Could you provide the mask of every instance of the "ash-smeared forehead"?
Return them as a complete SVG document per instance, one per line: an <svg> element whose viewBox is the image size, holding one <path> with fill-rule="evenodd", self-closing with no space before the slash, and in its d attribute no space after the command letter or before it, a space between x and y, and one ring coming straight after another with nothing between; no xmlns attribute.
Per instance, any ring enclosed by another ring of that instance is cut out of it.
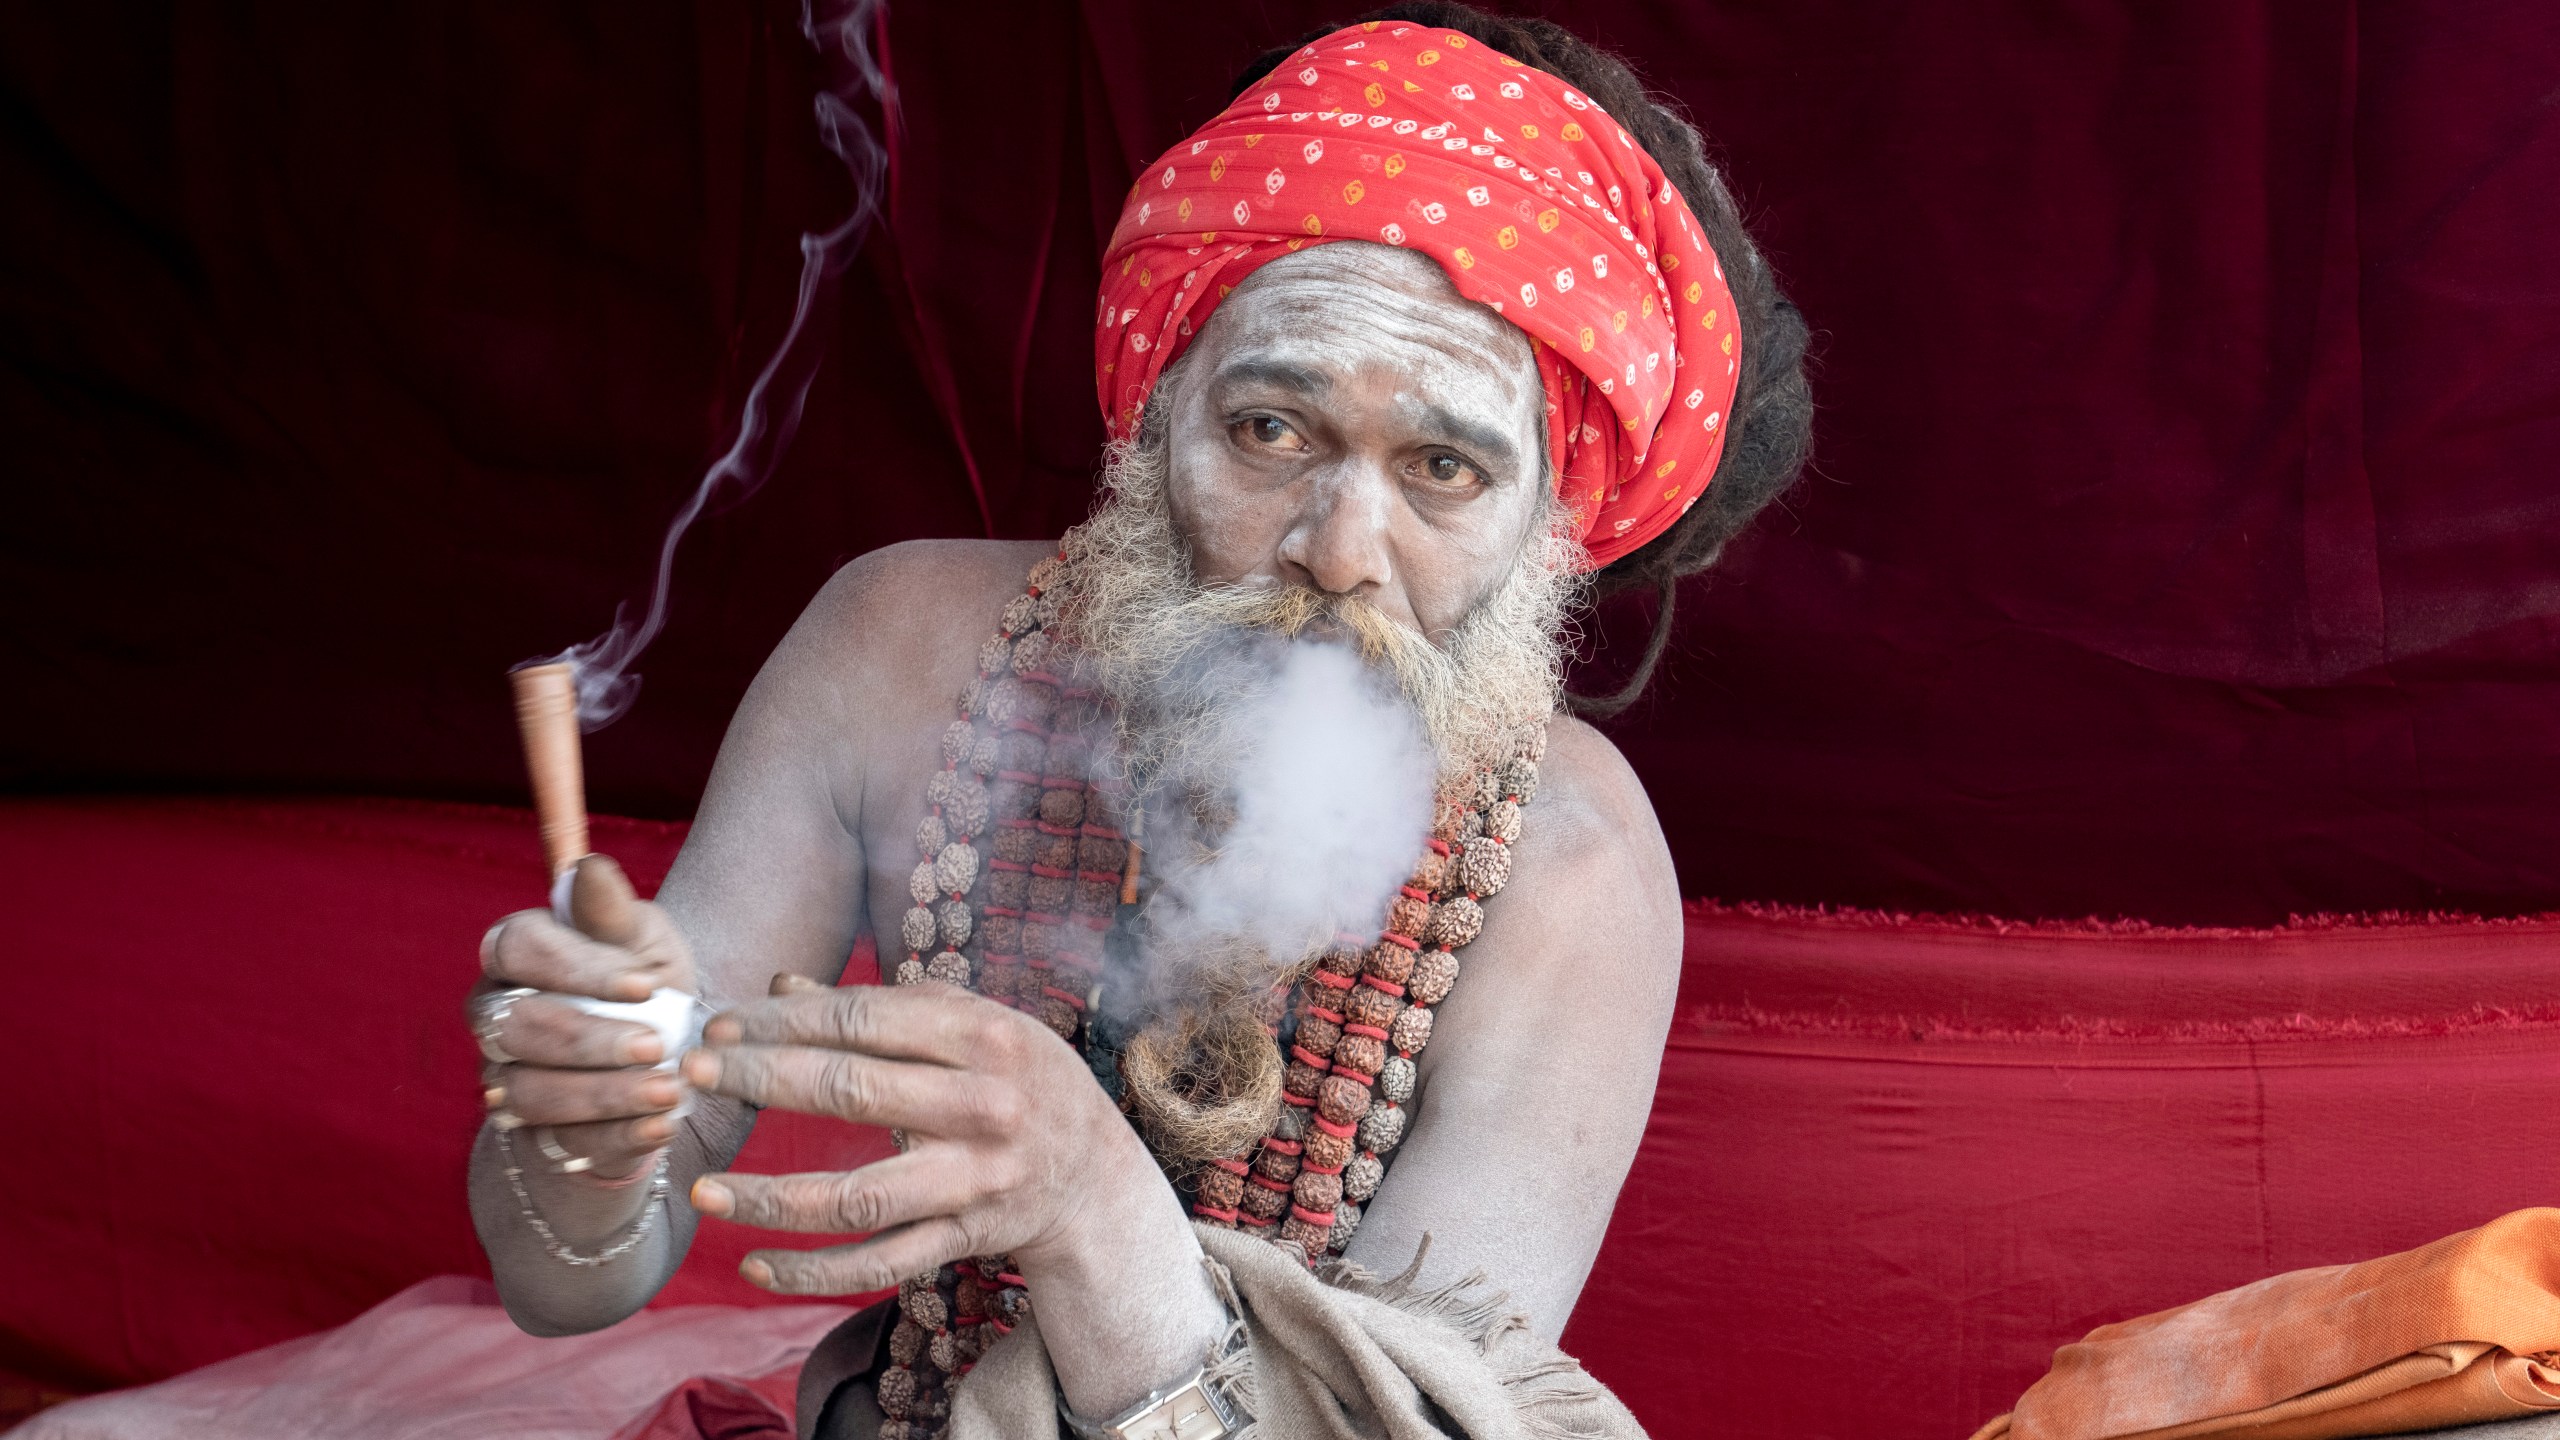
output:
<svg viewBox="0 0 2560 1440"><path fill-rule="evenodd" d="M1197 346L1193 375L1214 390L1246 381L1278 385L1317 396L1360 371L1379 367L1399 376L1395 407L1418 427L1449 430L1475 447L1501 451L1534 474L1543 445L1544 391L1527 336L1488 307L1462 298L1439 265L1412 251L1362 242L1333 242L1276 259L1250 274L1214 313Z"/></svg>

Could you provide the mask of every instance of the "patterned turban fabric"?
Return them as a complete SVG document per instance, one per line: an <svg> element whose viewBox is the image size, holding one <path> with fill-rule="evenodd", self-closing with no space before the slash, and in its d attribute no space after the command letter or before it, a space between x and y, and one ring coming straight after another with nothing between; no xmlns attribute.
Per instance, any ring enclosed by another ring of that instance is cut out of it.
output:
<svg viewBox="0 0 2560 1440"><path fill-rule="evenodd" d="M1738 374L1739 338L1723 271L1687 203L1628 132L1565 82L1460 34L1396 21L1352 26L1302 48L1138 178L1106 252L1095 339L1098 396L1115 439L1133 432L1153 386L1228 293L1259 265L1312 244L1352 239L1412 248L1440 263L1462 297L1488 305L1529 335L1544 384L1555 485L1595 570L1655 539L1697 501L1717 467Z"/></svg>

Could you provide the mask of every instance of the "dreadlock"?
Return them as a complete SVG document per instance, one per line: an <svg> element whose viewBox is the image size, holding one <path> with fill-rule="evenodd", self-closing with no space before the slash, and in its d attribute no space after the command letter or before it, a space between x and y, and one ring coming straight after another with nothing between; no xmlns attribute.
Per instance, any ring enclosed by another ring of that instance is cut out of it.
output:
<svg viewBox="0 0 2560 1440"><path fill-rule="evenodd" d="M1808 329L1749 235L1719 170L1707 160L1700 132L1665 101L1651 94L1625 62L1549 20L1495 16L1453 0L1408 0L1317 31L1256 58L1231 87L1230 100L1266 76L1299 47L1351 24L1390 20L1455 31L1570 83L1628 130L1688 202L1721 263L1736 309L1744 357L1722 458L1700 501L1666 532L1592 576L1592 599L1647 589L1656 595L1655 621L1638 664L1622 688L1605 696L1568 694L1568 705L1578 715L1604 718L1622 712L1642 694L1668 645L1679 579L1711 567L1729 541L1798 477L1809 451L1812 404L1804 371Z"/></svg>

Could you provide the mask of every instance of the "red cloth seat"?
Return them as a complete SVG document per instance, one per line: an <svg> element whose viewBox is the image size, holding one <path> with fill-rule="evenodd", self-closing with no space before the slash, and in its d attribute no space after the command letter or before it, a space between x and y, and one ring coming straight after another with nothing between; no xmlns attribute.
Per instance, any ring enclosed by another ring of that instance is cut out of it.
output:
<svg viewBox="0 0 2560 1440"><path fill-rule="evenodd" d="M2531 1122L2560 1072L2560 1009L2548 1001L2560 923L2411 923L2239 932L1973 924L1693 906L1680 1006L1647 1139L1567 1343L1660 1435L1956 1437L2008 1404L2061 1344L2089 1328L2283 1269L2399 1250L2552 1196L2551 1169ZM0 1200L0 1377L73 1391L146 1381L342 1321L421 1277L483 1271L462 1201L462 1162L478 1118L475 1056L457 1016L480 929L501 912L539 902L540 860L522 811L388 801L112 799L0 803L1 946L22 981L19 1072L35 1079L19 1153L34 1160ZM884 1152L878 1133L772 1114L740 1164L770 1170L847 1166ZM663 1302L763 1300L733 1276L747 1233L712 1225ZM596 842L653 887L681 840L681 826L599 819Z"/></svg>

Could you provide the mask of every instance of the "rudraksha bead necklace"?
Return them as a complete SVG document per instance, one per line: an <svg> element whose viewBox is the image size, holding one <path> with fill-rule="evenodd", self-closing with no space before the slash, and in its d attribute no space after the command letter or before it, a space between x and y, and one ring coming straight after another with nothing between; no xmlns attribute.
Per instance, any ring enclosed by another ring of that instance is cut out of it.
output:
<svg viewBox="0 0 2560 1440"><path fill-rule="evenodd" d="M1125 783L1096 758L1106 727L1100 697L1066 679L1072 665L1058 634L1081 555L1081 531L1069 530L1057 554L1032 566L1024 593L1007 604L942 742L943 768L929 781L894 982L944 981L1033 1014L1082 1052L1107 1090L1119 1095L1116 1040L1100 1007L1107 944L1121 933L1123 884L1136 878ZM1471 793L1441 798L1432 835L1372 946L1348 936L1297 983L1293 1006L1273 1035L1286 1049L1285 1102L1268 1137L1200 1172L1191 1208L1204 1223L1258 1230L1312 1260L1345 1248L1401 1137L1434 1013L1459 976L1458 952L1482 929L1482 902L1502 889L1545 744L1541 726L1504 766L1478 774ZM885 1440L931 1440L948 1420L951 1385L1029 1310L1029 1297L1008 1256L980 1256L901 1282L888 1364L876 1384Z"/></svg>

